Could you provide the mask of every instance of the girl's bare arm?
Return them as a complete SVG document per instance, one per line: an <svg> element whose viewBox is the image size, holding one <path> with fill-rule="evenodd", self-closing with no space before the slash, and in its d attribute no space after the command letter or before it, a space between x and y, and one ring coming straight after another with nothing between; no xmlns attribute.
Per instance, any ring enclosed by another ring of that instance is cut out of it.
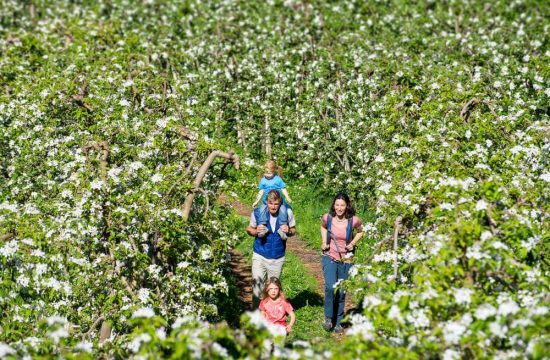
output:
<svg viewBox="0 0 550 360"><path fill-rule="evenodd" d="M287 333L290 333L292 329L296 320L296 317L294 311L290 311L288 314L290 318L290 321L288 325L287 323L286 329Z"/></svg>
<svg viewBox="0 0 550 360"><path fill-rule="evenodd" d="M252 203L252 207L254 207L254 209L259 202L263 196L264 192L264 190L259 190L259 191L255 200L253 204Z"/></svg>
<svg viewBox="0 0 550 360"><path fill-rule="evenodd" d="M283 187L282 192L286 199L289 204L292 203L292 199L290 197L286 188L284 188Z"/></svg>

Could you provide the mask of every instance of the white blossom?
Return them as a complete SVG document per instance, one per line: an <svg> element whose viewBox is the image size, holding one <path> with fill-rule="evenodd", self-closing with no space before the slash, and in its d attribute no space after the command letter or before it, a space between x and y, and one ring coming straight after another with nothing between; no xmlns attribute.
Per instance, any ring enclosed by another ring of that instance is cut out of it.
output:
<svg viewBox="0 0 550 360"><path fill-rule="evenodd" d="M374 340L374 325L364 316L360 314L353 314L351 318L351 322L352 324L351 328L346 333L351 336L358 336L365 341L370 341Z"/></svg>
<svg viewBox="0 0 550 360"><path fill-rule="evenodd" d="M162 174L158 173L154 174L151 178L151 180L153 183L157 183L162 181L163 179L163 178Z"/></svg>
<svg viewBox="0 0 550 360"><path fill-rule="evenodd" d="M475 209L477 211L483 211L487 209L488 205L488 203L487 202L483 200L479 200L476 204Z"/></svg>
<svg viewBox="0 0 550 360"><path fill-rule="evenodd" d="M142 344L151 341L152 339L150 335L146 333L142 333L138 335L131 341L131 342L127 344L127 349L131 352L135 353L139 352L139 350Z"/></svg>
<svg viewBox="0 0 550 360"><path fill-rule="evenodd" d="M8 242L4 245L4 246L0 248L0 255L4 256L4 257L9 259L10 258L18 251L19 247L18 241L16 240L12 240Z"/></svg>
<svg viewBox="0 0 550 360"><path fill-rule="evenodd" d="M77 343L75 347L75 350L79 350L84 352L91 353L93 352L93 343L92 343L88 341L82 341L78 343Z"/></svg>
<svg viewBox="0 0 550 360"><path fill-rule="evenodd" d="M147 303L149 300L149 298L150 290L146 288L140 288L138 292L138 296L139 300L143 303Z"/></svg>
<svg viewBox="0 0 550 360"><path fill-rule="evenodd" d="M365 296L362 303L363 308L370 309L371 309L383 303L382 302L378 297L377 297L373 295L368 295L370 296Z"/></svg>
<svg viewBox="0 0 550 360"><path fill-rule="evenodd" d="M132 318L149 318L155 316L155 314L154 310L150 307L143 307L134 311L133 315L132 313Z"/></svg>
<svg viewBox="0 0 550 360"><path fill-rule="evenodd" d="M483 231L481 235L480 234L480 239L481 241L485 241L491 238L492 236L493 238L493 234L489 231Z"/></svg>
<svg viewBox="0 0 550 360"><path fill-rule="evenodd" d="M48 337L50 337L56 345L57 344L58 344L60 340L60 339L65 338L69 336L69 332L64 327L60 327L60 328L48 333Z"/></svg>
<svg viewBox="0 0 550 360"><path fill-rule="evenodd" d="M499 305L499 307L497 313L502 316L506 316L508 315L517 313L520 309L516 302L512 300L507 300Z"/></svg>
<svg viewBox="0 0 550 360"><path fill-rule="evenodd" d="M401 314L401 312L398 306L394 304L390 309L388 313L388 318L390 319L394 319L400 322L403 322L403 318Z"/></svg>
<svg viewBox="0 0 550 360"><path fill-rule="evenodd" d="M456 360L461 359L461 354L459 351L452 349L446 349L443 354L443 360Z"/></svg>
<svg viewBox="0 0 550 360"><path fill-rule="evenodd" d="M444 339L447 344L458 344L462 336L466 331L467 328L461 323L457 321L452 321L446 323L443 328L443 335Z"/></svg>
<svg viewBox="0 0 550 360"><path fill-rule="evenodd" d="M4 343L0 342L0 359L2 359L10 355L15 355L16 353L16 351L8 345Z"/></svg>
<svg viewBox="0 0 550 360"><path fill-rule="evenodd" d="M474 314L475 317L480 320L485 320L490 317L496 315L497 311L495 307L490 304L486 303L482 304L483 305L478 306Z"/></svg>
<svg viewBox="0 0 550 360"><path fill-rule="evenodd" d="M462 305L466 304L467 305L471 303L471 295L475 292L471 289L465 288L461 288L457 289L454 289L454 293L453 291L455 301L457 304Z"/></svg>

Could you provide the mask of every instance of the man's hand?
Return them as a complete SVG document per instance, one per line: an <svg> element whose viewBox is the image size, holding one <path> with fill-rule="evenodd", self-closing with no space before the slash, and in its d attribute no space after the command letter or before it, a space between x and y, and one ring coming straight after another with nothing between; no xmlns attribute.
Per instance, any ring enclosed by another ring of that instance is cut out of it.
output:
<svg viewBox="0 0 550 360"><path fill-rule="evenodd" d="M282 232L286 234L287 233L289 232L289 228L288 225L281 225L280 228Z"/></svg>
<svg viewBox="0 0 550 360"><path fill-rule="evenodd" d="M258 225L256 229L257 229L257 233L261 233L267 231L267 227L262 224L261 224L259 225Z"/></svg>

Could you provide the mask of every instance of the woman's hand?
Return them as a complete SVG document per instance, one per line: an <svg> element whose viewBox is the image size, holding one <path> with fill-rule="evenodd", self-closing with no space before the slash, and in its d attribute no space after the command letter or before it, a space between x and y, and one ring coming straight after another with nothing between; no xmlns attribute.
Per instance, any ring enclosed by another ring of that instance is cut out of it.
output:
<svg viewBox="0 0 550 360"><path fill-rule="evenodd" d="M323 243L321 246L322 251L326 251L329 250L330 246L329 244Z"/></svg>
<svg viewBox="0 0 550 360"><path fill-rule="evenodd" d="M346 244L346 250L349 251L353 251L353 250L355 246L354 244L350 242L347 246Z"/></svg>

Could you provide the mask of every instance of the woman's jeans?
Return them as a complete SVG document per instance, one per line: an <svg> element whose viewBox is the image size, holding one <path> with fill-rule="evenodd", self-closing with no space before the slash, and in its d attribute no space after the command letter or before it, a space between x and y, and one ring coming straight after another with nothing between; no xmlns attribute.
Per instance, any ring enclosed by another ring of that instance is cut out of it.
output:
<svg viewBox="0 0 550 360"><path fill-rule="evenodd" d="M345 296L345 292L342 288L335 291L334 286L339 280L344 280L348 278L349 272L352 265L351 263L347 263L337 262L328 256L324 255L322 257L322 264L325 283L325 293L324 310L325 318L331 318L335 326L340 324L344 315Z"/></svg>

